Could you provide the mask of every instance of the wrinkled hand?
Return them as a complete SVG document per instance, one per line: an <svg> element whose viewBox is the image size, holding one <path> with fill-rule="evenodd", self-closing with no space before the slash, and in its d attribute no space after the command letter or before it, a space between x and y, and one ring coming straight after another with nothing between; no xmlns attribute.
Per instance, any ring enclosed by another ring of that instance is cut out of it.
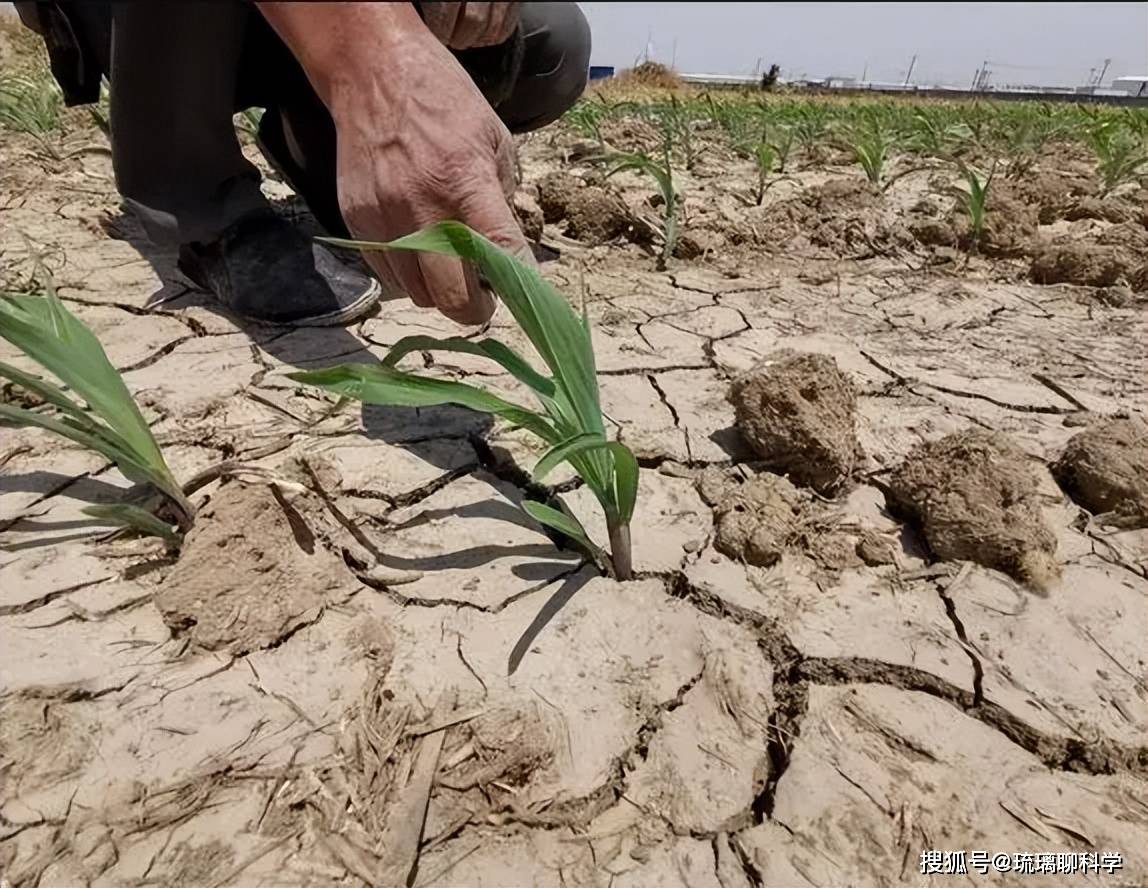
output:
<svg viewBox="0 0 1148 888"><path fill-rule="evenodd" d="M508 131L451 54L423 27L424 38L411 37L388 47L387 69L342 89L329 103L338 134L337 174L340 206L346 225L356 239L387 241L445 219L459 220L526 261L534 260L509 202L515 187L514 144ZM394 250L363 254L384 283L400 288L419 306L435 306L449 318L465 325L486 322L494 311L494 299L480 284L473 268L447 256Z"/></svg>
<svg viewBox="0 0 1148 888"><path fill-rule="evenodd" d="M432 2L425 0L419 4L423 18L427 26L440 42L452 49L459 50L498 45L510 38L518 22L518 2Z"/></svg>

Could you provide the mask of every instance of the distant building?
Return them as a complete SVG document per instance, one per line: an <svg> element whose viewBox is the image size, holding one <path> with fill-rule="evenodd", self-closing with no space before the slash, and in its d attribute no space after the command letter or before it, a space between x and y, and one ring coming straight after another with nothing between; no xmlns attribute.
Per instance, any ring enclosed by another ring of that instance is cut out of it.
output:
<svg viewBox="0 0 1148 888"><path fill-rule="evenodd" d="M1148 76L1125 76L1116 78L1112 82L1112 89L1127 94L1137 96L1148 96Z"/></svg>

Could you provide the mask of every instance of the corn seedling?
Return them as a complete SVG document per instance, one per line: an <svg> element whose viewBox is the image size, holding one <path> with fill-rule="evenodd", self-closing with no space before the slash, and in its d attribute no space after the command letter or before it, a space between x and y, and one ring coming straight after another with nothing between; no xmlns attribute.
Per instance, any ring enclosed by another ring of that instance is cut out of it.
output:
<svg viewBox="0 0 1148 888"><path fill-rule="evenodd" d="M773 150L777 161L777 172L784 174L796 138L793 127L785 125L779 125L767 130L767 136L769 143Z"/></svg>
<svg viewBox="0 0 1148 888"><path fill-rule="evenodd" d="M659 164L647 155L642 153L614 154L605 159L614 165L605 175L608 177L625 170L632 170L650 175L657 183L662 201L662 248L657 261L657 270L664 270L668 259L673 256L679 233L679 215L680 209L675 191L668 149L664 149L663 162Z"/></svg>
<svg viewBox="0 0 1148 888"><path fill-rule="evenodd" d="M922 108L915 111L907 126L906 137L907 146L918 153L928 156L944 158L950 157L958 153L963 144L972 139L973 133L965 123L953 121L936 109Z"/></svg>
<svg viewBox="0 0 1148 888"><path fill-rule="evenodd" d="M1118 187L1135 179L1144 165L1148 162L1148 154L1142 141L1114 120L1107 120L1093 127L1087 135L1097 158L1097 172L1102 184L1101 197L1106 196Z"/></svg>
<svg viewBox="0 0 1148 888"><path fill-rule="evenodd" d="M978 249L986 221L988 196L996 168L996 163L987 175L961 162L959 166L967 184L967 190L959 187L954 188L954 193L968 217L971 249L973 253Z"/></svg>
<svg viewBox="0 0 1148 888"><path fill-rule="evenodd" d="M0 425L41 428L62 436L111 460L128 480L146 486L147 496L137 504L124 503L90 506L83 511L102 520L174 542L177 538L173 524L182 532L190 528L195 512L171 473L152 434L117 370L112 366L96 336L64 306L49 286L43 294L0 292L0 336L58 379L58 383L0 361L0 375L25 393L24 401L41 402L36 406L23 406L0 400Z"/></svg>
<svg viewBox="0 0 1148 888"><path fill-rule="evenodd" d="M6 76L0 79L0 125L8 129L41 137L49 134L58 127L63 106L62 94L52 77L45 75L35 79L23 76Z"/></svg>
<svg viewBox="0 0 1148 888"><path fill-rule="evenodd" d="M889 133L878 120L873 119L860 126L852 128L848 135L849 143L855 158L862 168L869 182L879 188L892 143Z"/></svg>
<svg viewBox="0 0 1148 888"><path fill-rule="evenodd" d="M687 170L693 170L697 157L693 135L693 121L688 108L678 101L677 97L671 95L669 108L663 108L658 116L665 145L680 148L684 165ZM668 150L667 152L667 168L668 164Z"/></svg>
<svg viewBox="0 0 1148 888"><path fill-rule="evenodd" d="M768 178L772 172L776 156L775 150L768 142L762 141L757 146L754 157L757 168L757 179L754 193L755 205L760 206L764 199L765 194L768 188Z"/></svg>
<svg viewBox="0 0 1148 888"><path fill-rule="evenodd" d="M522 506L533 519L572 540L620 579L631 578L630 523L638 491L638 465L631 451L619 442L606 440L588 318L578 316L563 297L534 270L459 222L443 222L386 244L330 239L334 245L365 250L411 250L449 255L475 263L529 339L552 375L546 377L515 351L496 340L411 336L396 342L380 365L350 364L288 374L292 380L320 387L343 397L379 405L425 407L452 404L492 414L539 437L549 448L534 467L534 479L541 482L555 467L568 462L595 495L604 512L610 540L609 557L593 544L577 519L559 501L559 508L528 500ZM397 364L409 353L436 350L477 355L491 359L534 393L543 408L539 411L513 403L473 385L456 381L430 378L397 369Z"/></svg>
<svg viewBox="0 0 1148 888"><path fill-rule="evenodd" d="M580 135L593 139L601 148L605 143L601 133L601 121L606 116L607 108L604 104L581 100L564 114L564 118Z"/></svg>

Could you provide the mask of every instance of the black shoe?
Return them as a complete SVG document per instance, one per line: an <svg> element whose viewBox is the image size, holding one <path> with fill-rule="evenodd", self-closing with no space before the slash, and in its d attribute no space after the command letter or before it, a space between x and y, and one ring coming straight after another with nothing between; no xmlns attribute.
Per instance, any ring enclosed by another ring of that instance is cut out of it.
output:
<svg viewBox="0 0 1148 888"><path fill-rule="evenodd" d="M343 264L327 248L304 237L288 222L269 211L251 215L228 227L216 241L181 245L178 268L199 286L211 292L222 305L244 318L264 323L293 326L335 326L349 323L368 313L378 303L381 291L379 282Z"/></svg>

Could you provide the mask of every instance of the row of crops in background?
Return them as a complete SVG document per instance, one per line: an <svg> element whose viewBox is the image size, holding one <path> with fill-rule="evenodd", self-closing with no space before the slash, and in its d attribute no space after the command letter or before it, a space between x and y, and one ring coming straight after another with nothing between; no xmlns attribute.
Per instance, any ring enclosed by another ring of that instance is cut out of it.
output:
<svg viewBox="0 0 1148 888"><path fill-rule="evenodd" d="M580 101L564 119L583 135L604 144L603 127L609 121L622 118L645 119L662 134L661 158L692 170L700 159L714 149L715 140L742 157L755 160L766 172L784 173L797 158L815 156L820 145L849 150L874 185L884 184L890 158L901 155L989 164L999 162L1010 177L1025 175L1045 151L1056 145L1079 143L1092 151L1104 194L1137 177L1148 160L1148 109L1054 103L925 100L909 98L754 97L718 97L708 94L619 101L602 94Z"/></svg>

